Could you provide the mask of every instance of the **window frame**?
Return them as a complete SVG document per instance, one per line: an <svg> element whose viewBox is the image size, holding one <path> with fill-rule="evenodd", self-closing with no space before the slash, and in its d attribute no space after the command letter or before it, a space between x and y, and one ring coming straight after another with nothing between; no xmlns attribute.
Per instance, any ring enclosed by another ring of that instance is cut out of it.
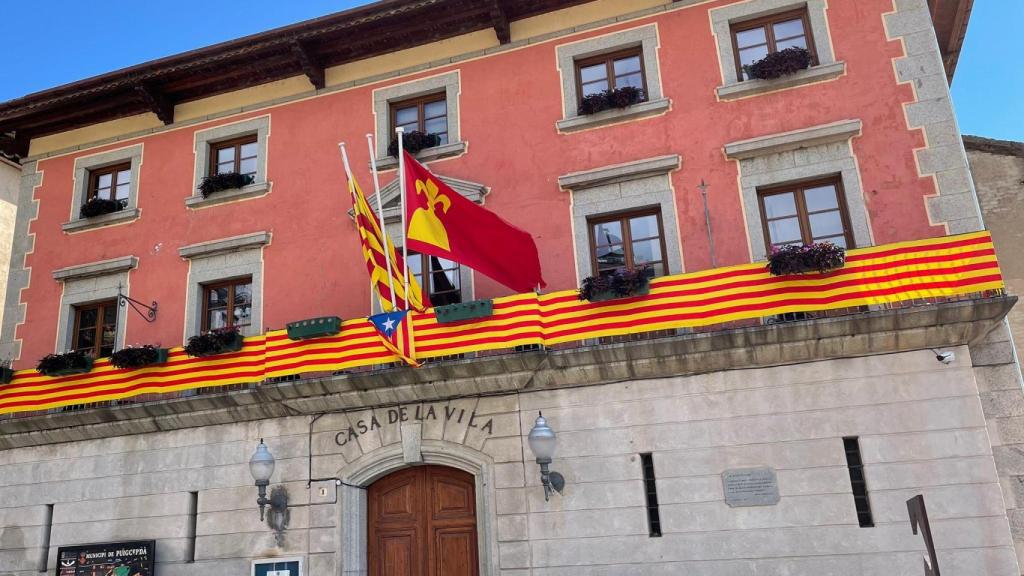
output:
<svg viewBox="0 0 1024 576"><path fill-rule="evenodd" d="M226 310L233 310L234 306L235 290L235 285L246 283L245 280L250 286L250 294L254 296L253 283L253 276L240 276L234 278L205 283L201 284L202 311L201 322L201 332L205 333L210 330L209 323L209 295L212 290L225 287L229 288L227 304ZM240 329L253 325L252 314L250 312L250 323L241 325L235 325L234 322L233 314L229 315L224 328L230 328L234 327ZM250 304L255 309L255 298Z"/></svg>
<svg viewBox="0 0 1024 576"><path fill-rule="evenodd" d="M851 224L841 175L833 176L783 185L777 185L757 190L758 203L767 255L771 254L773 247L766 213L764 197L793 192L797 211L796 215L800 228L801 240L805 245L813 242L811 235L809 216L804 195L805 189L830 185L834 185L845 240L848 249L857 248Z"/></svg>
<svg viewBox="0 0 1024 576"><path fill-rule="evenodd" d="M409 251L409 259L416 257L420 258L423 280L417 279L430 300L432 306L437 306L433 298L434 292L432 291L433 277L433 273L445 273L444 269L434 272L430 266L430 259L432 256L428 254ZM459 303L467 301L464 294L462 271L463 273L462 264L453 260L448 260L455 264L454 270L458 279L459 285L457 292L459 296ZM443 294L450 294L454 291L448 291Z"/></svg>
<svg viewBox="0 0 1024 576"><path fill-rule="evenodd" d="M583 92L583 86L581 70L585 67L589 67L603 62L606 66L606 78L610 89L616 89L615 83L614 62L620 59L635 56L639 59L642 84L642 103L649 100L648 93L646 68L644 60L643 45L629 47L615 51L574 60L574 71L577 94L580 101L586 96Z"/></svg>
<svg viewBox="0 0 1024 576"><path fill-rule="evenodd" d="M207 176L213 176L217 175L217 168L219 164L217 160L219 151L230 148L235 149L234 160L234 173L240 173L241 163L242 159L241 154L241 147L248 144L257 144L257 150L255 158L257 163L257 169L254 175L254 180L258 177L259 153L258 133L253 133L229 139L209 143L209 154L207 170Z"/></svg>
<svg viewBox="0 0 1024 576"><path fill-rule="evenodd" d="M730 39L732 46L733 57L736 68L737 80L743 82L751 80L743 78L743 70L740 58L740 51L737 40L738 33L764 27L768 54L778 52L772 24L795 19L798 15L803 25L807 48L811 57L811 66L817 66L819 62L808 10L806 6L795 9L730 24Z"/></svg>
<svg viewBox="0 0 1024 576"><path fill-rule="evenodd" d="M443 90L438 92L433 92L418 96L388 102L389 108L389 122L390 130L389 134L394 134L397 127L397 113L399 109L409 108L415 105L417 108L417 130L426 134L425 127L426 120L425 115L425 105L437 102L445 102L445 108L446 112L444 117L446 126L445 134L449 143L451 143L451 136L449 128L449 106L446 91Z"/></svg>
<svg viewBox="0 0 1024 576"><path fill-rule="evenodd" d="M111 182L110 191L112 197L108 200L116 200L116 191L118 184L117 175L126 171L129 173L129 180L127 184L129 188L129 198L122 200L126 205L132 193L131 187L133 182L131 178L132 166L131 160L88 170L89 178L89 182L85 197L85 202L98 197L100 177L107 174L111 175Z"/></svg>
<svg viewBox="0 0 1024 576"><path fill-rule="evenodd" d="M109 306L114 307L114 315L113 324L115 333L111 352L116 351L117 345L118 315L118 300L114 298L72 305L74 320L69 349L77 351L85 351L78 343L81 326L81 316L83 312L90 310L98 310L97 321L94 327L95 334L94 345L88 352L93 358L101 358L102 348L102 330L104 325L109 323L104 321L104 310Z"/></svg>
<svg viewBox="0 0 1024 576"><path fill-rule="evenodd" d="M666 276L672 273L666 247L664 223L661 206L649 206L647 207L593 215L587 217L587 223L592 275L597 277L601 272L597 261L596 242L594 235L594 229L596 225L604 223L618 221L622 223L624 255L626 262L621 268L635 268L635 263L633 257L632 236L628 221L633 218L655 215L657 219L661 252L661 262Z"/></svg>

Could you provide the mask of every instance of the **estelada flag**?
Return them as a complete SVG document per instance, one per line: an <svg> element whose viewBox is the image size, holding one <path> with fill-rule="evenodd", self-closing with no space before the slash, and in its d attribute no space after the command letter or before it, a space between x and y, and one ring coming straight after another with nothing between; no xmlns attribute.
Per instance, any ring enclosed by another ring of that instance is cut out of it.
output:
<svg viewBox="0 0 1024 576"><path fill-rule="evenodd" d="M389 237L381 231L377 218L353 176L348 173L349 190L352 198L354 215L360 239L363 255L371 278L371 282L378 295L383 310L388 311L392 310L391 295L391 288L394 287L396 307L400 309L412 308L423 311L425 303L429 306L415 277L410 273L409 280L409 300L407 305L405 298L405 290L403 274L405 269L404 262L397 252ZM388 249L388 258L383 252ZM388 259L391 265L388 270Z"/></svg>
<svg viewBox="0 0 1024 576"><path fill-rule="evenodd" d="M492 212L467 199L444 183L406 152L404 156L406 176L406 195L407 247L412 250L458 262L492 278L517 292L527 292L546 285L542 277L537 248L530 234L510 224Z"/></svg>
<svg viewBox="0 0 1024 576"><path fill-rule="evenodd" d="M412 331L412 324L408 310L400 310L373 315L368 318L381 335L384 345L393 353L412 366L419 367L420 365L415 358L415 349Z"/></svg>

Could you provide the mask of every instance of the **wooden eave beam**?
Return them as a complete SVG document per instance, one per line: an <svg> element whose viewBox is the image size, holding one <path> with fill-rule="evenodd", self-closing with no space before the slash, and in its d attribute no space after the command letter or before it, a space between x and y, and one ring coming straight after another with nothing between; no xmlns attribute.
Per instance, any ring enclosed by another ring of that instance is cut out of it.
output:
<svg viewBox="0 0 1024 576"><path fill-rule="evenodd" d="M0 134L0 149L9 154L19 158L23 158L28 156L30 142L30 138L25 135L23 131L16 132L4 133Z"/></svg>
<svg viewBox="0 0 1024 576"><path fill-rule="evenodd" d="M152 84L140 83L134 87L135 92L140 99L145 105L149 111L153 113L166 125L174 123L174 103L167 95L161 92Z"/></svg>
<svg viewBox="0 0 1024 576"><path fill-rule="evenodd" d="M492 0L490 8L490 15L493 27L500 44L503 45L511 42L510 21L505 11L502 7L499 0Z"/></svg>
<svg viewBox="0 0 1024 576"><path fill-rule="evenodd" d="M303 72L315 88L319 90L325 88L325 74L324 67L319 63L306 44L298 40L294 40L291 45L291 50L300 65Z"/></svg>

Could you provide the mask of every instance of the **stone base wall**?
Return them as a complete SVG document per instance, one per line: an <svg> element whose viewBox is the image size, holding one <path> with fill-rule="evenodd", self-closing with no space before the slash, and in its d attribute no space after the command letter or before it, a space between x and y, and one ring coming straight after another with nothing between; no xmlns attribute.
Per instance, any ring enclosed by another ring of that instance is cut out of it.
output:
<svg viewBox="0 0 1024 576"><path fill-rule="evenodd" d="M307 487L310 419L304 416L0 451L0 575L38 575L47 504L55 505L47 568L52 571L58 545L156 538L160 576L248 574L254 557L301 556L311 575L363 574L361 541L351 536L366 511L329 477L367 485L391 467L441 461L477 463L483 574L517 576L696 574L883 575L920 573L924 542L910 531L905 501L917 494L924 494L944 573L1018 576L1018 565L1006 512L1007 505L1015 528L1021 523L1015 501L1024 471L1019 449L1020 391L1009 386L1012 363L1005 341L992 334L986 343L953 349L957 359L947 366L923 351L583 387L398 405L323 416L312 425L312 475L326 479ZM289 492L290 518L279 544L272 529L260 523L247 461L261 437L278 460L273 482ZM777 505L735 508L725 504L722 477L725 470L764 466L776 470L781 499ZM553 468L566 476L565 492L545 502L537 468L523 439L540 410L560 436ZM859 436L875 527L858 526L842 437ZM663 537L649 537L639 454L653 453ZM188 562L190 492L199 492L194 564Z"/></svg>

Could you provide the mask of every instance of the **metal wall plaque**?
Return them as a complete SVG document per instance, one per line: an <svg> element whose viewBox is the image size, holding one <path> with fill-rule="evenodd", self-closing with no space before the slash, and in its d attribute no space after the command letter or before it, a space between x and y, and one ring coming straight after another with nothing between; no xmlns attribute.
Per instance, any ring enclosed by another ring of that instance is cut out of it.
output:
<svg viewBox="0 0 1024 576"><path fill-rule="evenodd" d="M155 540L109 543L62 547L58 548L56 576L153 576L155 559Z"/></svg>
<svg viewBox="0 0 1024 576"><path fill-rule="evenodd" d="M723 473L723 481L726 504L733 507L776 505L780 499L776 474L772 468L756 468L754 469L746 469L728 470Z"/></svg>

